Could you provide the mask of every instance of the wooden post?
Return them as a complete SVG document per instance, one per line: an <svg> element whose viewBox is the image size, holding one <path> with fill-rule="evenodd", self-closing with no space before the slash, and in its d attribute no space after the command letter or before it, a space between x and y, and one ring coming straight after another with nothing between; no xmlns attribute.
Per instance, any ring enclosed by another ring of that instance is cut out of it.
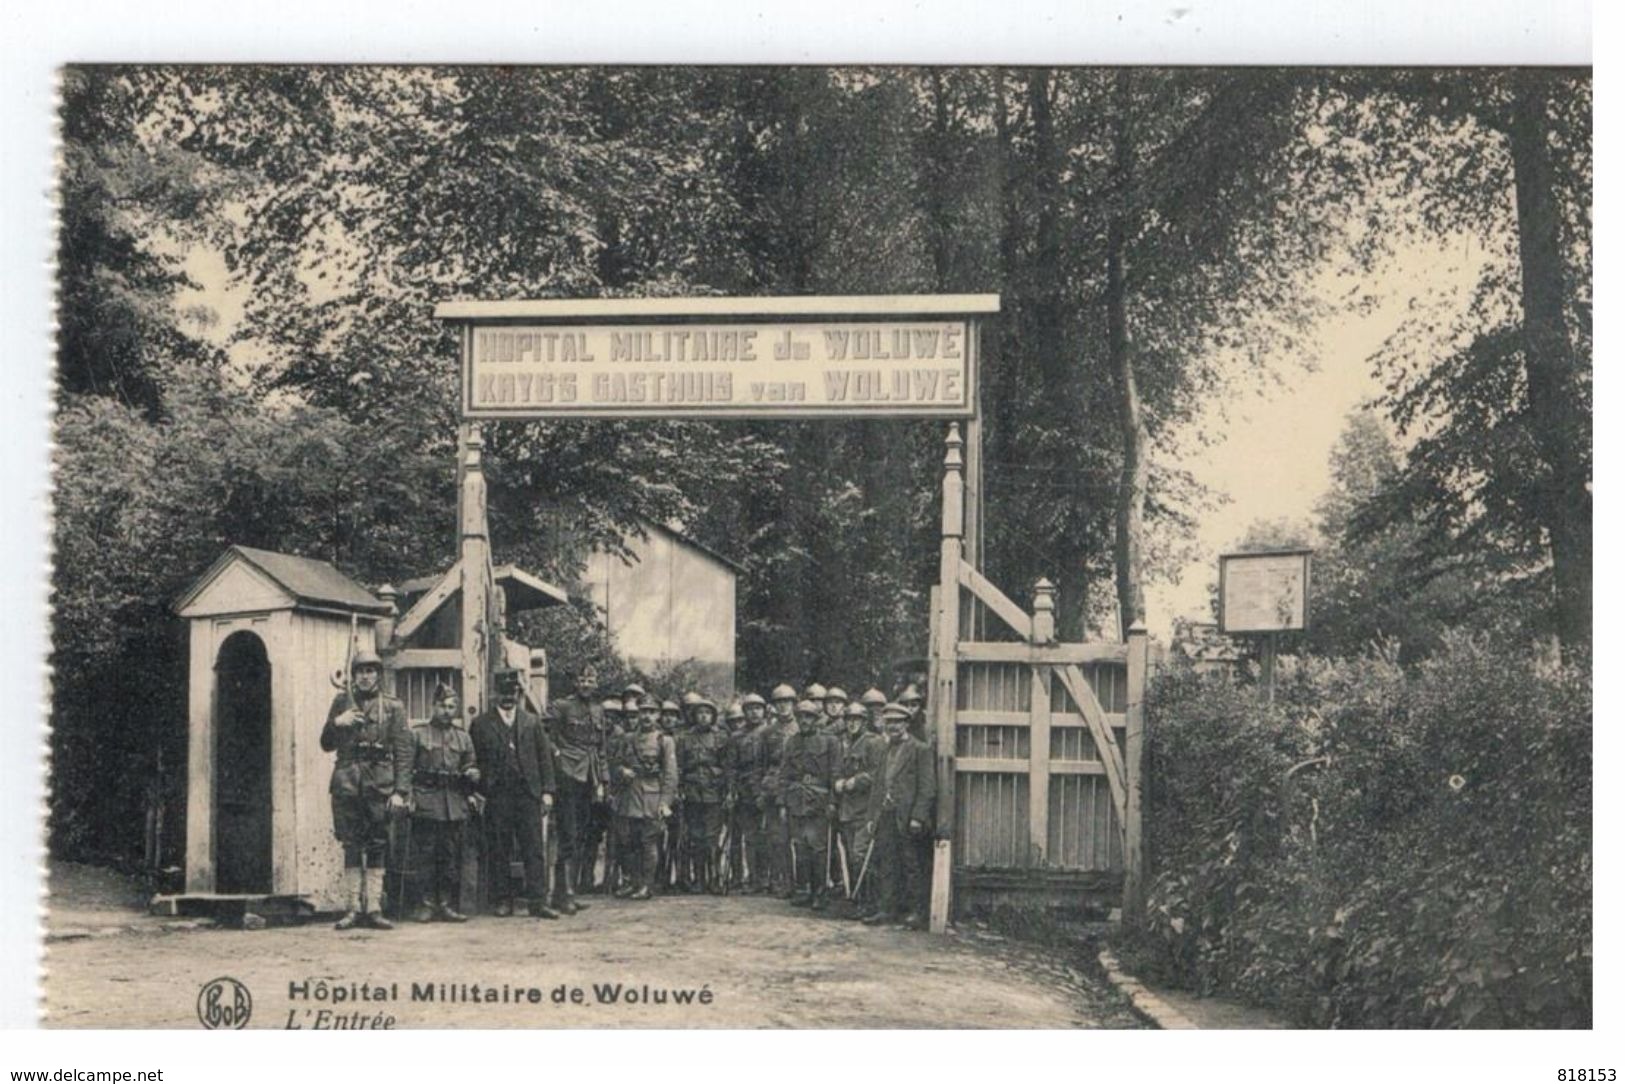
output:
<svg viewBox="0 0 1625 1084"><path fill-rule="evenodd" d="M942 488L942 512L938 599L931 637L931 708L936 739L937 787L936 839L933 856L930 928L933 933L945 932L951 908L952 843L954 824L954 752L956 743L957 671L957 648L959 628L959 568L963 558L964 507L963 444L958 425L951 423L947 437Z"/></svg>
<svg viewBox="0 0 1625 1084"><path fill-rule="evenodd" d="M386 582L375 592L381 601L385 602L390 608L389 614L378 619L374 625L375 649L384 662L382 685L385 694L398 697L396 668L392 663L396 648L393 642L395 623L399 616L399 591Z"/></svg>
<svg viewBox="0 0 1625 1084"><path fill-rule="evenodd" d="M492 645L491 638L499 633L493 626L490 592L493 576L491 567L486 507L486 485L482 468L483 439L478 424L467 424L460 462L461 469L460 506L461 611L460 638L463 678L462 697L466 714L469 720L485 707Z"/></svg>
<svg viewBox="0 0 1625 1084"><path fill-rule="evenodd" d="M1035 664L1030 667L1031 681L1029 723L1029 853L1031 865L1039 869L1047 864L1051 729L1050 695L1052 676L1051 667ZM1055 585L1042 576L1035 584L1032 620L1032 643L1037 646L1053 643L1055 639Z"/></svg>
<svg viewBox="0 0 1625 1084"><path fill-rule="evenodd" d="M1145 790L1146 730L1144 708L1144 696L1148 673L1148 634L1143 622L1137 620L1128 631L1126 729L1124 747L1126 790L1124 837L1124 880L1123 917L1126 924L1139 925L1143 918L1145 899L1145 855L1143 839L1143 810Z"/></svg>
<svg viewBox="0 0 1625 1084"><path fill-rule="evenodd" d="M1261 695L1266 705L1273 705L1275 689L1277 634L1273 632L1264 633L1261 648Z"/></svg>

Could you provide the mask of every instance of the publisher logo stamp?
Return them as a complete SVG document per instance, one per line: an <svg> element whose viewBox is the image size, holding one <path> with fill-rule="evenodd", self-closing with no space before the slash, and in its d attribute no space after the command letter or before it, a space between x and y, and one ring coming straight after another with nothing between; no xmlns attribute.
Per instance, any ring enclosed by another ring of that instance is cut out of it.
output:
<svg viewBox="0 0 1625 1084"><path fill-rule="evenodd" d="M200 990L197 1001L197 1015L202 1026L207 1029L243 1029L249 1021L252 1010L252 998L246 986L233 978L223 976L205 983Z"/></svg>

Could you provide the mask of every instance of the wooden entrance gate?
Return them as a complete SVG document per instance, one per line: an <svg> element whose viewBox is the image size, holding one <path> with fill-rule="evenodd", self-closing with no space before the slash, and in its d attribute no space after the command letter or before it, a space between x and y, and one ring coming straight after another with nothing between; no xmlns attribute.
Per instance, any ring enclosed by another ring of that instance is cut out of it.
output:
<svg viewBox="0 0 1625 1084"><path fill-rule="evenodd" d="M950 917L954 890L975 887L1122 892L1125 917L1138 911L1142 881L1141 808L1144 731L1142 705L1148 655L1145 628L1136 624L1125 643L1060 643L1055 640L1054 587L1043 578L1035 585L1032 613L1024 610L984 577L965 554L965 487L963 445L957 425L950 427L945 458L940 575L932 596L930 702L938 765L938 834L934 857L931 929L941 933Z"/></svg>

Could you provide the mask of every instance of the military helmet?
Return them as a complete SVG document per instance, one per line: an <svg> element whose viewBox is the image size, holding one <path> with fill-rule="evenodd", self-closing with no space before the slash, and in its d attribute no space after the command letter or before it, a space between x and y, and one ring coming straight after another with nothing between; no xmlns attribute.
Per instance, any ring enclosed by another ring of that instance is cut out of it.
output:
<svg viewBox="0 0 1625 1084"><path fill-rule="evenodd" d="M858 703L849 703L842 714L849 719L867 719L867 713L863 706Z"/></svg>
<svg viewBox="0 0 1625 1084"><path fill-rule="evenodd" d="M694 702L689 706L694 709L702 708L708 708L714 713L718 710L715 702L708 698L696 693Z"/></svg>
<svg viewBox="0 0 1625 1084"><path fill-rule="evenodd" d="M781 683L772 690L770 698L775 702L783 700L795 700L797 696L796 690L788 684Z"/></svg>
<svg viewBox="0 0 1625 1084"><path fill-rule="evenodd" d="M741 706L757 705L766 707L766 701L758 694L754 692L748 692L741 700Z"/></svg>
<svg viewBox="0 0 1625 1084"><path fill-rule="evenodd" d="M729 706L727 710L726 717L729 721L737 721L745 718L745 715L742 704L738 701L734 701Z"/></svg>
<svg viewBox="0 0 1625 1084"><path fill-rule="evenodd" d="M825 699L827 695L827 691L823 685L815 682L806 688L804 695L808 700L821 701Z"/></svg>
<svg viewBox="0 0 1625 1084"><path fill-rule="evenodd" d="M663 713L668 712L680 713L681 709L675 701L668 699L661 703L660 707Z"/></svg>
<svg viewBox="0 0 1625 1084"><path fill-rule="evenodd" d="M848 696L844 690L837 686L831 686L827 691L824 698L826 701L831 700L836 700L844 702L848 700Z"/></svg>
<svg viewBox="0 0 1625 1084"><path fill-rule="evenodd" d="M623 700L632 700L636 702L641 702L642 698L649 694L639 685L635 683L629 683L622 691Z"/></svg>
<svg viewBox="0 0 1625 1084"><path fill-rule="evenodd" d="M637 710L641 712L651 710L659 712L660 708L660 703L651 695L645 693L637 703Z"/></svg>
<svg viewBox="0 0 1625 1084"><path fill-rule="evenodd" d="M924 696L916 685L911 683L898 695L898 702L902 704L917 703L924 703Z"/></svg>
<svg viewBox="0 0 1625 1084"><path fill-rule="evenodd" d="M795 710L798 715L802 714L815 715L820 714L820 708L811 700L803 699L795 704Z"/></svg>
<svg viewBox="0 0 1625 1084"><path fill-rule="evenodd" d="M382 660L376 652L369 648L360 648L355 652L351 661L351 672L366 667L373 667L382 670Z"/></svg>
<svg viewBox="0 0 1625 1084"><path fill-rule="evenodd" d="M700 694L692 690L684 693L682 697L682 705L684 709L691 708L697 704L701 698Z"/></svg>
<svg viewBox="0 0 1625 1084"><path fill-rule="evenodd" d="M601 701L601 707L603 711L619 713L623 711L623 703L620 699L613 697L608 697Z"/></svg>
<svg viewBox="0 0 1625 1084"><path fill-rule="evenodd" d="M901 704L893 702L886 704L882 712L883 718L887 720L912 718L913 713Z"/></svg>
<svg viewBox="0 0 1625 1084"><path fill-rule="evenodd" d="M886 703L886 697L876 688L872 687L863 693L860 699L861 704L868 706L883 707Z"/></svg>

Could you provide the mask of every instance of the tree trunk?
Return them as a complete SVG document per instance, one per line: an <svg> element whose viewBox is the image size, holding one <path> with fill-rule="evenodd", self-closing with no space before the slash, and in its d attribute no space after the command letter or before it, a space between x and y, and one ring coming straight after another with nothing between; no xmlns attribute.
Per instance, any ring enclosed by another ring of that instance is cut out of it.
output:
<svg viewBox="0 0 1625 1084"><path fill-rule="evenodd" d="M1532 70L1515 76L1512 115L1508 132L1514 173L1522 283L1523 347L1530 410L1536 438L1548 469L1540 502L1553 561L1557 631L1566 658L1590 647L1592 624L1592 504L1586 410L1566 323L1561 221L1549 144L1548 98L1549 76Z"/></svg>
<svg viewBox="0 0 1625 1084"><path fill-rule="evenodd" d="M1129 73L1121 69L1117 75L1113 141L1114 147L1113 179L1110 188L1112 204L1107 227L1106 307L1108 356L1117 388L1122 461L1116 497L1114 559L1121 636L1126 640L1129 628L1145 617L1143 582L1144 510L1148 485L1148 438L1139 397L1126 316L1125 255L1131 163Z"/></svg>

